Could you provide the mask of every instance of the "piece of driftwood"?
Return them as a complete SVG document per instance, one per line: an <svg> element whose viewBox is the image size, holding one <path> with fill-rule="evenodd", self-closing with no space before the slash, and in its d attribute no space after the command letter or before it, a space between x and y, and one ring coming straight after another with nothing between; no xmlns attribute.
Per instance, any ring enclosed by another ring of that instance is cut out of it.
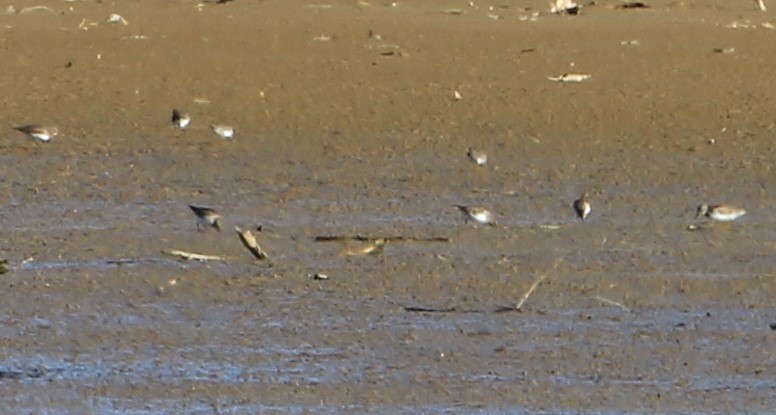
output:
<svg viewBox="0 0 776 415"><path fill-rule="evenodd" d="M462 308L455 306L448 307L444 307L424 306L421 305L417 306L404 306L404 311L410 312L425 313L461 313L459 314L468 313L482 313L487 311L482 309Z"/></svg>
<svg viewBox="0 0 776 415"><path fill-rule="evenodd" d="M168 250L163 253L182 258L187 260L208 261L222 261L226 259L220 256L212 255L207 255L188 252L180 250Z"/></svg>
<svg viewBox="0 0 776 415"><path fill-rule="evenodd" d="M256 259L263 260L268 258L268 255L262 250L253 234L248 230L242 230L238 227L235 227L235 230L239 236L241 241L246 248L253 254Z"/></svg>
<svg viewBox="0 0 776 415"><path fill-rule="evenodd" d="M449 313L458 311L456 307L439 308L435 307L417 306L404 306L404 310L408 312L436 313Z"/></svg>
<svg viewBox="0 0 776 415"><path fill-rule="evenodd" d="M621 303L599 296L594 296L593 298L606 304L607 304L621 308L621 309L626 311L630 311L630 309Z"/></svg>
<svg viewBox="0 0 776 415"><path fill-rule="evenodd" d="M381 253L387 241L381 237L380 239L374 240L363 246L353 248L346 250L343 254L347 256L356 256L363 255L376 254Z"/></svg>
<svg viewBox="0 0 776 415"><path fill-rule="evenodd" d="M353 235L322 235L313 237L315 242L328 242L354 240L356 241L371 242L382 240L386 242L449 242L452 240L447 237L436 236L428 237L404 236L375 236Z"/></svg>

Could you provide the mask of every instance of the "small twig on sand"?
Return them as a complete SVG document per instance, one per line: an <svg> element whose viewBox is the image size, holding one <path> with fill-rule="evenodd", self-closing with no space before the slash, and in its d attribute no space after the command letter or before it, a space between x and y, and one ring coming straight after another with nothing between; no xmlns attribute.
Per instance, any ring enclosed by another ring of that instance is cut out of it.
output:
<svg viewBox="0 0 776 415"><path fill-rule="evenodd" d="M516 305L514 310L521 311L523 305L532 294L541 282L545 280L548 275L544 274L534 282L525 294L521 298L517 305ZM553 265L552 269L553 271L557 269L559 265L563 262L563 258L558 258Z"/></svg>
<svg viewBox="0 0 776 415"><path fill-rule="evenodd" d="M543 280L547 278L547 274L543 275L533 283L526 293L523 295L518 303L515 308L517 311L521 311L523 305L533 292Z"/></svg>
<svg viewBox="0 0 776 415"><path fill-rule="evenodd" d="M606 304L612 305L620 308L626 311L630 311L630 309L622 304L612 300L599 296L592 297Z"/></svg>
<svg viewBox="0 0 776 415"><path fill-rule="evenodd" d="M437 236L427 237L401 236L378 236L372 237L360 235L322 235L314 237L314 242L327 242L352 240L366 242L373 242L381 240L385 242L403 241L414 242L450 242L450 238Z"/></svg>
<svg viewBox="0 0 776 415"><path fill-rule="evenodd" d="M162 252L170 255L179 257L187 260L208 261L222 261L226 259L220 256L192 253L180 250L167 250Z"/></svg>
<svg viewBox="0 0 776 415"><path fill-rule="evenodd" d="M455 307L443 307L441 308L437 307L415 306L404 306L404 310L408 312L434 313L450 313L458 311Z"/></svg>

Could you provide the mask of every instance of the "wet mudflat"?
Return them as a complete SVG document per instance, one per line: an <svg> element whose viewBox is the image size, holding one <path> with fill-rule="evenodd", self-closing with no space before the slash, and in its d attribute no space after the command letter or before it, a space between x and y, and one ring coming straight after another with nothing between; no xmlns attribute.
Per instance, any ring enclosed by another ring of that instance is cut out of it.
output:
<svg viewBox="0 0 776 415"><path fill-rule="evenodd" d="M774 57L767 15L728 4L685 6L661 4L639 16L600 5L577 17L540 16L536 22L520 20L537 5L526 1L497 10L502 19L488 19L482 5L459 16L443 13L453 1L394 7L333 2L330 9L286 2L232 3L199 11L183 2L166 2L153 12L134 6L112 11L88 2L67 13L3 16L7 29L7 124L53 118L63 133L49 144L36 144L10 130L2 139L0 166L3 201L1 252L12 270L3 275L0 374L4 407L15 413L418 413L519 413L768 412L774 407L774 258L773 110L768 104L775 87L766 81ZM446 242L393 241L373 255L347 255L359 242L314 242L320 234L450 239ZM706 202L739 204L749 212L737 222L707 224L690 231L696 205ZM218 206L224 216L224 231L198 232L188 203ZM453 204L485 205L497 215L500 227L468 225ZM241 245L232 227L252 228L260 224L259 241L272 259L258 263ZM162 252L171 249L226 256L225 262L183 262ZM594 211L584 224L576 221L570 202L589 190ZM169 110L185 104L195 119L187 131L169 126ZM99 21L119 11L131 24L77 30L80 20ZM223 141L208 130L208 122L234 123L236 140ZM582 84L558 84L545 78L573 71L594 74ZM478 168L465 157L469 145L489 151L489 164ZM547 275L519 312L511 310L537 278ZM119 43L123 53L98 62L93 55ZM733 20L750 22L756 29L724 28ZM38 71L32 94L23 71ZM164 13L180 13L189 20L170 23ZM389 39L402 54L382 55ZM715 53L714 47L735 47L735 54ZM29 65L35 56L52 65ZM146 33L147 40L121 38Z"/></svg>

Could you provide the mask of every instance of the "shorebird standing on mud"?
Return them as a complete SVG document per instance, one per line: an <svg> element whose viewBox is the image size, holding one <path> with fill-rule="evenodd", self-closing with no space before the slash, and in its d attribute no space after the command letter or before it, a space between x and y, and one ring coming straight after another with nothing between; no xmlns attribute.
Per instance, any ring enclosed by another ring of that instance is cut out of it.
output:
<svg viewBox="0 0 776 415"><path fill-rule="evenodd" d="M498 224L494 217L492 213L486 209L481 207L471 207L463 205L453 205L457 208L464 214L467 220L470 219L482 224L486 224L492 226L498 226Z"/></svg>
<svg viewBox="0 0 776 415"><path fill-rule="evenodd" d="M221 229L221 224L220 222L222 218L220 214L216 210L212 208L203 206L189 205L190 208L198 218L197 225L197 230L201 232L203 225L205 230L209 226L216 228L219 232Z"/></svg>
<svg viewBox="0 0 776 415"><path fill-rule="evenodd" d="M184 129L189 126L191 122L191 118L189 114L185 112L180 111L174 108L172 111L171 121L175 127L180 129Z"/></svg>
<svg viewBox="0 0 776 415"><path fill-rule="evenodd" d="M592 209L590 204L588 200L588 193L584 192L579 198L573 202L573 207L575 211L578 218L583 222L590 213Z"/></svg>
<svg viewBox="0 0 776 415"><path fill-rule="evenodd" d="M212 124L211 129L219 136L224 139L233 139L235 134L234 129L232 126L221 124Z"/></svg>
<svg viewBox="0 0 776 415"><path fill-rule="evenodd" d="M58 129L55 127L46 127L38 125L23 125L25 126L14 127L15 130L22 132L33 138L34 138L42 142L47 142L49 141L58 134Z"/></svg>
<svg viewBox="0 0 776 415"><path fill-rule="evenodd" d="M745 210L741 208L728 205L716 205L710 206L706 204L701 204L697 210L696 219L704 216L717 221L724 221L722 222L732 221L746 214Z"/></svg>
<svg viewBox="0 0 776 415"><path fill-rule="evenodd" d="M484 166L487 162L488 157L486 152L480 150L476 150L468 147L467 151L467 155L471 161L480 166Z"/></svg>

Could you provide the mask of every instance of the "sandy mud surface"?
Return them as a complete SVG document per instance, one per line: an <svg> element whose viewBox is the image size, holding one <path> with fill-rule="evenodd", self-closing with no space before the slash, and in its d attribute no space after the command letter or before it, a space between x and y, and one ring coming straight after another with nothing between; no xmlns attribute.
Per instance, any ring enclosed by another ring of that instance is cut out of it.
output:
<svg viewBox="0 0 776 415"><path fill-rule="evenodd" d="M183 0L119 2L50 1L13 3L17 12L0 15L0 121L0 257L9 261L0 292L0 401L8 413L36 414L569 413L767 413L776 407L775 215L774 215L776 20L747 0L652 1L647 9L621 9L617 1L599 0L576 16L552 16L543 1L329 1L235 1L221 5ZM747 215L732 224L694 220L699 203L730 203L747 208ZM216 206L224 216L224 231L198 232L188 203ZM498 215L498 228L466 223L453 204L483 205ZM315 242L316 236L394 237L375 254L348 255L366 244L358 241ZM272 259L255 262L232 229L258 227L258 239ZM57 126L61 133L49 143L37 143L12 128L30 122ZM584 224L576 219L570 205L584 190L590 193L594 211ZM171 249L223 256L225 261L187 262L162 253ZM169 119L173 107L191 112L193 122L187 130L173 129ZM465 157L468 146L488 151L488 165L478 168ZM237 138L222 141L210 129L211 122L234 125ZM548 81L566 72L593 75L580 84ZM544 278L517 312L513 310L535 281ZM128 24L106 22L112 13L119 13Z"/></svg>

